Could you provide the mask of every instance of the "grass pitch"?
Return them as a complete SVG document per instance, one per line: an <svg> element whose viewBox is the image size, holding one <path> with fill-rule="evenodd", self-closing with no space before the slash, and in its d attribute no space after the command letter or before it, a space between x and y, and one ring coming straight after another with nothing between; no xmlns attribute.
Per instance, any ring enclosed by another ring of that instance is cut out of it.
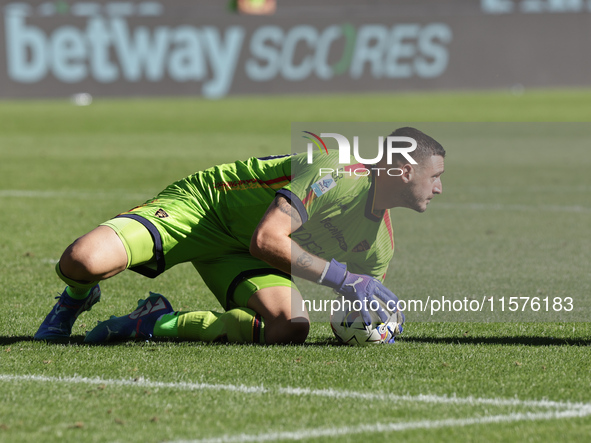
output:
<svg viewBox="0 0 591 443"><path fill-rule="evenodd" d="M108 316L129 313L150 290L166 294L176 309L220 309L190 265L180 265L153 281L128 272L102 284L104 300L78 320L70 343L49 344L30 341L63 286L52 269L67 244L103 221L151 197L170 182L208 166L240 158L290 152L290 121L497 122L583 122L591 120L591 90L530 92L517 97L504 92L318 97L234 98L216 102L197 100L99 100L83 109L61 101L0 102L0 201L4 218L0 230L0 424L0 441L150 441L354 441L363 440L462 441L587 441L591 431L591 377L589 370L590 325L584 322L591 295L590 276L591 155L585 125L532 126L505 127L505 134L494 134L495 126L467 125L458 139L455 125L432 126L448 151L443 195L433 201L425 214L393 210L396 250L387 283L402 299L431 296L504 297L574 297L580 314L577 322L527 322L507 313L499 322L417 322L410 314L404 336L393 346L350 348L338 346L326 323L314 323L307 344L300 346L247 346L155 341L106 346L82 345L83 332ZM556 127L567 134L568 144L555 139Z"/></svg>

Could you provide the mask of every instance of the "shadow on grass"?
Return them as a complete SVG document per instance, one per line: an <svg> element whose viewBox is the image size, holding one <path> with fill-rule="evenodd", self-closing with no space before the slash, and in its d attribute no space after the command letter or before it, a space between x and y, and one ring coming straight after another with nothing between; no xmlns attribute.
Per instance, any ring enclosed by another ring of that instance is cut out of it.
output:
<svg viewBox="0 0 591 443"><path fill-rule="evenodd" d="M50 341L36 340L31 336L11 336L7 337L3 336L0 336L0 346L6 345L10 345L18 343L35 342L45 343L52 344L60 345L69 344L76 345L83 344L84 338L83 336L73 336L67 339L63 339L54 341Z"/></svg>
<svg viewBox="0 0 591 443"><path fill-rule="evenodd" d="M150 342L164 344L168 344L189 345L194 344L200 346L207 346L211 347L222 346L260 346L255 344L242 344L223 342L224 341L206 343L198 341L182 340L171 338L157 338L149 340L126 340L103 343L85 343L83 335L74 335L66 339L54 340L36 340L31 336L0 336L0 347L3 346L29 342L36 343L42 343L50 345L85 345L95 347L107 347L128 346L134 344L141 345ZM341 346L336 339L331 338L324 340L316 340L312 342L307 342L303 344L271 345L270 346L320 346L324 347L329 346Z"/></svg>
<svg viewBox="0 0 591 443"><path fill-rule="evenodd" d="M534 346L591 346L591 338L560 338L529 336L485 337L474 336L456 337L408 337L402 336L396 341L407 343L415 343L473 345L511 345ZM84 343L84 336L76 335L66 339L51 341L39 341L47 344L64 345L113 346L127 346L131 343L145 344L145 340L131 341L133 340L104 343ZM204 343L162 338L151 340L157 343L174 343L186 345L193 343L203 346L244 346L225 342ZM282 346L323 347L343 347L336 339L330 338L305 342L303 345L277 345ZM14 336L8 337L0 336L0 346L11 345L18 343L37 342L32 336ZM246 346L253 346L251 343Z"/></svg>

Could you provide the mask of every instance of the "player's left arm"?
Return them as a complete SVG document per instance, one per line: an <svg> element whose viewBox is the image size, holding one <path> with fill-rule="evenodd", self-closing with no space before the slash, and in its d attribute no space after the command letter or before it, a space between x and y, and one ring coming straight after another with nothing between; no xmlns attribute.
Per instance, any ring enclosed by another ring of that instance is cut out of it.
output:
<svg viewBox="0 0 591 443"><path fill-rule="evenodd" d="M302 226L303 222L299 213L287 197L278 194L273 201L262 218L251 239L250 252L253 256L262 260L276 268L289 274L315 282L319 280L327 264L325 260L306 251L290 238L290 234Z"/></svg>

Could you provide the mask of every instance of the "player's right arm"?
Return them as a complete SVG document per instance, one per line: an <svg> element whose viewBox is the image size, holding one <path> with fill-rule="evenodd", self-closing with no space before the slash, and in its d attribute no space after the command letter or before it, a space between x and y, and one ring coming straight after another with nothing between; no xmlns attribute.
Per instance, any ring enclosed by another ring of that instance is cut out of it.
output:
<svg viewBox="0 0 591 443"><path fill-rule="evenodd" d="M365 302L370 302L376 298L386 303L393 302L396 307L398 302L397 297L377 280L370 276L348 272L345 265L333 259L328 262L306 251L290 238L290 234L299 228L303 223L298 211L291 204L288 198L282 195L277 195L258 225L251 239L250 252L253 256L262 260L276 268L292 275L319 283L329 287L348 298L355 299ZM360 310L365 323L368 325L372 322L367 308L367 303L363 303L364 308ZM376 310L383 322L387 321L387 316L380 306Z"/></svg>
<svg viewBox="0 0 591 443"><path fill-rule="evenodd" d="M251 255L262 260L276 268L289 274L315 282L319 280L327 264L326 261L306 251L299 245L291 239L290 234L302 226L302 219L299 213L291 204L288 198L282 195L277 195L262 218L251 239L250 250Z"/></svg>

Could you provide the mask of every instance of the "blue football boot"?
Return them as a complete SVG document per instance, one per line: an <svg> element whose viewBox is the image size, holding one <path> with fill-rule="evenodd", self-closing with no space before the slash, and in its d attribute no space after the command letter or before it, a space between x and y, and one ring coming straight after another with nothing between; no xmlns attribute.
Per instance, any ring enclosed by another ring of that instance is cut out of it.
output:
<svg viewBox="0 0 591 443"><path fill-rule="evenodd" d="M163 295L150 292L150 296L144 300L139 300L137 309L130 314L120 317L113 316L108 320L99 323L92 331L88 332L84 341L87 343L104 343L112 341L119 341L133 339L148 339L152 337L155 324L159 317L163 315L174 311L170 303Z"/></svg>
<svg viewBox="0 0 591 443"><path fill-rule="evenodd" d="M58 297L58 301L43 322L34 336L34 340L53 340L66 339L70 337L72 330L72 326L80 314L91 309L93 305L100 301L101 291L98 284L91 289L90 293L85 299L79 300L73 298L69 296L66 290Z"/></svg>

